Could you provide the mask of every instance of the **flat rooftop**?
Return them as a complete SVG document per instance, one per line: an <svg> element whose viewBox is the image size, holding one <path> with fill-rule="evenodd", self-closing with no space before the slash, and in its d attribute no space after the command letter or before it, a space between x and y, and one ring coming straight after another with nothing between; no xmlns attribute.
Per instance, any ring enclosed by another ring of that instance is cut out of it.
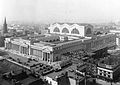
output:
<svg viewBox="0 0 120 85"><path fill-rule="evenodd" d="M61 71L51 73L46 75L47 76L53 79L56 79L56 76L58 76L65 72L69 71L69 69L77 70L75 69L77 69L76 64L74 64L72 65L62 69Z"/></svg>
<svg viewBox="0 0 120 85"><path fill-rule="evenodd" d="M21 37L22 39L29 40L33 39L34 40L45 37L45 35L34 35L36 34L32 35Z"/></svg>
<svg viewBox="0 0 120 85"><path fill-rule="evenodd" d="M50 36L46 36L44 35L38 36L34 38L35 37L31 38L21 38L24 39L28 40L26 39L31 40L36 43L45 45L48 46L46 45L51 46L52 46L52 47L57 45L61 45L73 42L81 41L82 42L86 40L89 40L89 38L82 37L70 36L63 35L53 34L48 35ZM66 40L60 40L60 37L68 37L68 39ZM72 39L69 39L70 38Z"/></svg>
<svg viewBox="0 0 120 85"><path fill-rule="evenodd" d="M75 38L74 40L70 40L64 41L60 41L50 42L57 45L58 44L64 43L76 40Z"/></svg>
<svg viewBox="0 0 120 85"><path fill-rule="evenodd" d="M33 35L21 37L13 38L14 39L20 39L20 38L24 40L32 41L33 43L37 43L42 45L45 46L52 46L50 47L58 46L71 43L77 42L81 42L82 43L86 42L90 40L92 40L92 38L90 37L84 37L76 36L66 35L54 34L50 34L48 35ZM109 35L108 33L107 35ZM103 34L102 36L104 36ZM101 37L100 35L99 37Z"/></svg>
<svg viewBox="0 0 120 85"><path fill-rule="evenodd" d="M45 46L49 46L53 47L57 45L52 43L47 42L39 41L41 42L33 43L39 45L39 44L43 44Z"/></svg>
<svg viewBox="0 0 120 85"><path fill-rule="evenodd" d="M113 70L117 68L119 65L120 67L120 56L119 58L120 54L118 55L111 55L99 61L99 62L98 66L109 69Z"/></svg>

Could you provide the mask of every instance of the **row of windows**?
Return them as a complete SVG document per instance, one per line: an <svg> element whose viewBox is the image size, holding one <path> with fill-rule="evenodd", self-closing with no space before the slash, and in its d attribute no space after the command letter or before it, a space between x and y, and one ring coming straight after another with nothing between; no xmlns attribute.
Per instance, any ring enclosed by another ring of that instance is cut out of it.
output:
<svg viewBox="0 0 120 85"><path fill-rule="evenodd" d="M104 39L98 40L97 40L91 43L90 41L90 43L86 43L86 48L91 48L92 46L92 48L96 47L101 46L104 44L108 44L115 41L113 37L109 38L107 38L103 40Z"/></svg>
<svg viewBox="0 0 120 85"><path fill-rule="evenodd" d="M92 48L100 46L104 44L103 40L99 40L99 41L92 42L84 44L86 45L86 49L91 49L92 46ZM78 42L75 43L70 43L66 45L59 47L55 48L55 50L57 50L65 48L72 46L76 46L74 45L80 46L82 44ZM110 43L110 42L109 41L109 43Z"/></svg>
<svg viewBox="0 0 120 85"><path fill-rule="evenodd" d="M98 70L102 73L105 73L110 74L110 72L101 70Z"/></svg>
<svg viewBox="0 0 120 85"><path fill-rule="evenodd" d="M111 78L111 75L103 73L101 73L98 75L104 76L110 78Z"/></svg>
<svg viewBox="0 0 120 85"><path fill-rule="evenodd" d="M28 48L24 47L21 46L21 49L19 49L19 45L7 43L6 44L7 49L12 49L20 52L24 54L29 54L29 52Z"/></svg>
<svg viewBox="0 0 120 85"><path fill-rule="evenodd" d="M74 28L71 32L73 34L80 34L78 30L79 29ZM63 28L62 33L69 33L69 30L67 28ZM88 28L86 32L86 34L91 34L92 33L90 28ZM53 31L56 32L60 32L59 28L55 27Z"/></svg>
<svg viewBox="0 0 120 85"><path fill-rule="evenodd" d="M19 50L19 45L6 43L7 50L8 49L12 49L18 51L19 51L24 54L29 54L29 49L26 47L22 47L21 45L21 50ZM41 58L42 58L42 51L40 50L32 49L31 47L31 54L35 56L37 56ZM46 56L48 56L49 57L48 53Z"/></svg>
<svg viewBox="0 0 120 85"><path fill-rule="evenodd" d="M15 44L11 44L11 49L18 51L19 51L19 46Z"/></svg>
<svg viewBox="0 0 120 85"><path fill-rule="evenodd" d="M64 49L64 50L69 48L67 47L71 48L75 48L76 50L76 47L80 47L78 48L83 47L84 47L83 44L82 44L79 42L73 42L75 43L70 43L57 47L53 49L56 50Z"/></svg>
<svg viewBox="0 0 120 85"><path fill-rule="evenodd" d="M29 54L29 49L25 47L21 47L21 53L25 54Z"/></svg>
<svg viewBox="0 0 120 85"><path fill-rule="evenodd" d="M111 37L105 39L105 43L114 42L115 42L115 38Z"/></svg>
<svg viewBox="0 0 120 85"><path fill-rule="evenodd" d="M42 57L42 51L38 50L36 50L32 49L32 54L39 57Z"/></svg>
<svg viewBox="0 0 120 85"><path fill-rule="evenodd" d="M70 32L73 34L79 34L79 31L75 28ZM69 30L67 28L63 28L62 33L69 33ZM54 32L60 32L59 28L56 27L54 30Z"/></svg>

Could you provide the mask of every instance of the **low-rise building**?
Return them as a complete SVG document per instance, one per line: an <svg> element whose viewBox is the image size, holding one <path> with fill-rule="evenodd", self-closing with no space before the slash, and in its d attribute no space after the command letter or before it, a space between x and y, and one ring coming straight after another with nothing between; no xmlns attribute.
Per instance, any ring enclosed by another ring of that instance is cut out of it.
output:
<svg viewBox="0 0 120 85"><path fill-rule="evenodd" d="M98 63L97 72L98 76L101 78L109 79L113 80L117 78L119 76L120 72L120 60L119 55L115 56L117 55L112 55L112 56L105 58L99 61L101 62Z"/></svg>
<svg viewBox="0 0 120 85"><path fill-rule="evenodd" d="M76 75L76 71L75 73L76 69L76 65L71 65L73 66L70 66L66 68L63 69L63 70L56 72L51 73L45 76L45 79L52 85L80 85L80 84L84 79L84 77L79 75L80 76ZM74 71L71 71L72 70Z"/></svg>

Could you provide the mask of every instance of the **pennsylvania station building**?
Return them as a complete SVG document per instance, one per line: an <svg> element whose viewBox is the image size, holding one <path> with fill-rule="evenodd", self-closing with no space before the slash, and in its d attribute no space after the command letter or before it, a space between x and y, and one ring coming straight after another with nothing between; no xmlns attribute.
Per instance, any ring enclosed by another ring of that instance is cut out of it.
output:
<svg viewBox="0 0 120 85"><path fill-rule="evenodd" d="M98 57L106 54L108 48L114 47L116 44L116 40L115 42L116 37L115 35L111 33L98 35L93 35L93 26L89 24L70 23L69 23L53 23L55 24L51 24L48 28L48 33L43 34L39 35L30 35L22 37L18 37L6 38L5 41L5 49L8 50L12 51L13 53L17 53L23 55L33 57L37 59L49 62L54 62L59 61L61 60L61 56L66 53L71 52L76 52L83 51L83 50L89 53L95 53L96 55L96 57ZM97 56L98 55L100 56Z"/></svg>

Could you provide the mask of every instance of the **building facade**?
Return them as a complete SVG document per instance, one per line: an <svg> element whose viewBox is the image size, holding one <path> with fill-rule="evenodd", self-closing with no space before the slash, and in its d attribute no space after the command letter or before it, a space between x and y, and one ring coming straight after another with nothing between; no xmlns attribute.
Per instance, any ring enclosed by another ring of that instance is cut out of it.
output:
<svg viewBox="0 0 120 85"><path fill-rule="evenodd" d="M80 37L81 35L79 37L77 33L77 36L76 36L72 34L67 35L65 34L56 34L51 31L53 30L50 26L51 30L50 33L42 35L32 36L26 36L26 38L6 38L5 41L5 48L9 50L14 50L15 53L16 51L21 54L26 55L32 56L38 58L38 59L50 62L60 61L61 59L62 54L69 52L73 52L85 50L87 52L95 52L102 49L111 47L116 45L115 39L116 39L115 35L110 33L109 34L105 34L94 37Z"/></svg>
<svg viewBox="0 0 120 85"><path fill-rule="evenodd" d="M91 36L93 31L93 26L89 24L85 24L73 23L54 23L53 25L52 23L48 29L50 30L50 33L61 34L71 35L76 36L83 36L81 37L87 36Z"/></svg>
<svg viewBox="0 0 120 85"><path fill-rule="evenodd" d="M105 66L108 68L98 67L97 66L98 71L98 75L101 77L113 80L114 79L120 74L120 66L116 67L118 68L112 69L112 67L108 65Z"/></svg>
<svg viewBox="0 0 120 85"><path fill-rule="evenodd" d="M119 49L120 47L120 30L118 29L114 29L116 30L110 30L111 33L115 33L116 35L116 44L118 47Z"/></svg>
<svg viewBox="0 0 120 85"><path fill-rule="evenodd" d="M102 60L98 63L97 72L97 74L100 78L105 79L114 80L118 78L120 73L120 66L119 59L120 59L118 55L118 57L112 56L107 58L103 60Z"/></svg>

